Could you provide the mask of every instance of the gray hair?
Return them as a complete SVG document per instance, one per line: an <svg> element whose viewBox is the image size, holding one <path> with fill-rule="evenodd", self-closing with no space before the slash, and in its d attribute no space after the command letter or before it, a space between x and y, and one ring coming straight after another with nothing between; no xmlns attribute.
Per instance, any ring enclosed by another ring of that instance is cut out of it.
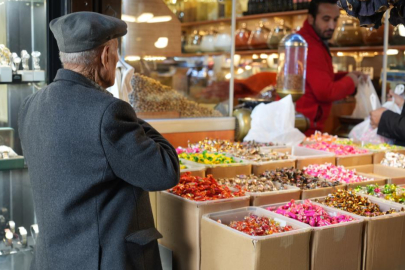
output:
<svg viewBox="0 0 405 270"><path fill-rule="evenodd" d="M96 47L96 49L89 50L81 52L69 53L61 52L59 53L60 59L63 65L66 64L71 64L81 66L89 66L93 65L100 53L100 49Z"/></svg>

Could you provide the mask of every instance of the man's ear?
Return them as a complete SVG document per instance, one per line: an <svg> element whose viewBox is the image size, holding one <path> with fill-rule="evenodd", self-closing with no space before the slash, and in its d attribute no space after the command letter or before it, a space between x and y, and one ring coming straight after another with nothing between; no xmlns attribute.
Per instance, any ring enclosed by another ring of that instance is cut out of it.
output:
<svg viewBox="0 0 405 270"><path fill-rule="evenodd" d="M312 14L308 14L307 19L308 19L308 23L311 25L314 25L315 19Z"/></svg>
<svg viewBox="0 0 405 270"><path fill-rule="evenodd" d="M108 58L110 57L108 57L110 49L111 49L110 46L106 45L108 46L104 46L101 56L101 63L105 69L109 69L108 64L111 59Z"/></svg>

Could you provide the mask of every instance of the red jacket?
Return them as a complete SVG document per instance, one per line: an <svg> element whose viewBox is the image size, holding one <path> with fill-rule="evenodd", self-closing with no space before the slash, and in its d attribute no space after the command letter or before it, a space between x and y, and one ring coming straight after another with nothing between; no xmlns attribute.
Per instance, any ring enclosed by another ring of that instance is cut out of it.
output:
<svg viewBox="0 0 405 270"><path fill-rule="evenodd" d="M305 94L297 101L296 110L310 119L310 128L306 133L307 135L311 134L316 130L322 130L331 110L332 102L340 100L353 93L356 88L352 79L348 77L343 73L334 74L332 62L332 58L323 42L316 33L312 26L306 20L302 29L298 33L308 42L308 55L306 79L305 90Z"/></svg>

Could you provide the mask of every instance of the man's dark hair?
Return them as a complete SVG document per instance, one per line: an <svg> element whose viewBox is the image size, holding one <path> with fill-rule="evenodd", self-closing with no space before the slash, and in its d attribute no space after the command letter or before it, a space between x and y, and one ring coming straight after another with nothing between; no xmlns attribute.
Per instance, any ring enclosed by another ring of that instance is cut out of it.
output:
<svg viewBox="0 0 405 270"><path fill-rule="evenodd" d="M308 13L312 15L315 19L318 13L318 9L320 4L325 4L323 3L332 4L336 4L337 6L337 0L313 0L310 2L309 9Z"/></svg>

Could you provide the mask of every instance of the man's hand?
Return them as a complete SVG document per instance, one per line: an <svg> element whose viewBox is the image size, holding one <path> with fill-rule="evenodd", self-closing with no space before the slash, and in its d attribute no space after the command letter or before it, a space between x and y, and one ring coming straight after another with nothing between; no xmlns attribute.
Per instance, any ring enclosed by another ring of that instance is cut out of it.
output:
<svg viewBox="0 0 405 270"><path fill-rule="evenodd" d="M371 125L374 129L377 128L378 128L379 123L381 119L382 114L388 109L382 107L382 108L377 109L371 112L370 115L370 119Z"/></svg>
<svg viewBox="0 0 405 270"><path fill-rule="evenodd" d="M404 104L404 98L401 96L394 93L394 91L390 90L389 95L393 98L395 99L396 106L397 104L399 108L402 108Z"/></svg>
<svg viewBox="0 0 405 270"><path fill-rule="evenodd" d="M368 78L368 75L358 71L354 71L347 74L347 76L351 78L353 81L356 87L357 87L360 81L366 82Z"/></svg>

